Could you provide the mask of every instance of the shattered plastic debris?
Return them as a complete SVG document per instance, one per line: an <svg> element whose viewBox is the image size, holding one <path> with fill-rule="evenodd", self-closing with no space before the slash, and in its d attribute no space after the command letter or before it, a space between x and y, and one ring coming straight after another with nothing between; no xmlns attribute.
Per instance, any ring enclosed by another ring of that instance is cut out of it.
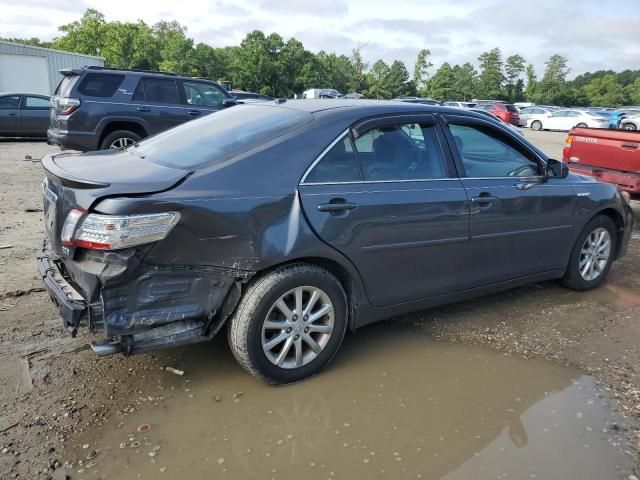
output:
<svg viewBox="0 0 640 480"><path fill-rule="evenodd" d="M146 433L151 430L151 426L148 424L143 424L137 427L138 434L139 433Z"/></svg>
<svg viewBox="0 0 640 480"><path fill-rule="evenodd" d="M177 369L169 366L165 366L164 369L164 370L174 374L177 375L181 376L184 375L185 372L182 370Z"/></svg>

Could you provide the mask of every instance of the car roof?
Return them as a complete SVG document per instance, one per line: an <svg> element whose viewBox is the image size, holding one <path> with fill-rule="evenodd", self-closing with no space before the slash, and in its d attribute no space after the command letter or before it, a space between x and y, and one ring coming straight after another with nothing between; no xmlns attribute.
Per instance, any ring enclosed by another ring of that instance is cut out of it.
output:
<svg viewBox="0 0 640 480"><path fill-rule="evenodd" d="M37 97L50 98L50 96L45 94L36 93L22 92L0 92L0 97L9 96L32 96Z"/></svg>
<svg viewBox="0 0 640 480"><path fill-rule="evenodd" d="M272 102L266 102L261 105L274 106L312 113L323 111L341 109L349 109L355 114L361 114L365 116L369 114L402 113L460 113L460 109L417 103L412 103L392 100L342 99L299 99L289 100L277 99Z"/></svg>

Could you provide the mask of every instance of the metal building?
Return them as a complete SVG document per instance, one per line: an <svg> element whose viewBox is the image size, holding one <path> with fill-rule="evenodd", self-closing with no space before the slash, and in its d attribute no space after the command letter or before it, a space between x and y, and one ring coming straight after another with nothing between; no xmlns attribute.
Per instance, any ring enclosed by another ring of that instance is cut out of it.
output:
<svg viewBox="0 0 640 480"><path fill-rule="evenodd" d="M92 65L104 66L104 58L38 47L27 46L4 41L0 41L0 92L24 92L51 95L62 77L58 70L66 68L75 68Z"/></svg>

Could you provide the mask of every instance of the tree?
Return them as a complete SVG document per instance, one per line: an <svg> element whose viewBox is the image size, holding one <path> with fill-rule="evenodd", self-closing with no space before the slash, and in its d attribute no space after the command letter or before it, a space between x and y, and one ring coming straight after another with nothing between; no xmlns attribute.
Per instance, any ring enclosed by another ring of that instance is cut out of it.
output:
<svg viewBox="0 0 640 480"><path fill-rule="evenodd" d="M370 98L381 99L392 98L387 83L387 79L389 74L390 68L384 61L380 59L373 64L367 75L367 78L369 87L367 93Z"/></svg>
<svg viewBox="0 0 640 480"><path fill-rule="evenodd" d="M617 82L615 74L609 74L599 78L594 78L589 84L584 87L589 100L592 105L599 106L620 106L626 104L628 99L624 87Z"/></svg>
<svg viewBox="0 0 640 480"><path fill-rule="evenodd" d="M416 91L415 84L410 78L409 72L403 62L396 59L390 66L386 81L389 91L390 98L396 98L398 97L415 95Z"/></svg>
<svg viewBox="0 0 640 480"><path fill-rule="evenodd" d="M146 69L157 70L161 59L159 45L150 27L140 20L136 23L129 23L113 22L105 24L104 33L104 43L100 54L104 57L107 65L122 68Z"/></svg>
<svg viewBox="0 0 640 480"><path fill-rule="evenodd" d="M628 102L633 105L640 105L640 76L635 78L633 83L625 86L624 88L626 97L628 98Z"/></svg>
<svg viewBox="0 0 640 480"><path fill-rule="evenodd" d="M477 71L470 63L466 63L461 66L455 65L452 69L453 79L453 83L451 95L451 100L464 101L471 100L476 95Z"/></svg>
<svg viewBox="0 0 640 480"><path fill-rule="evenodd" d="M65 34L61 37L56 39L52 42L53 48L90 55L99 55L101 51L104 47L106 31L106 23L104 15L100 12L94 9L89 8L84 13L80 20L59 27L59 31Z"/></svg>
<svg viewBox="0 0 640 480"><path fill-rule="evenodd" d="M367 89L367 80L365 72L368 68L368 63L365 62L362 57L361 52L363 45L359 45L352 49L352 54L350 58L351 68L352 68L351 77L348 90L355 92L361 92Z"/></svg>
<svg viewBox="0 0 640 480"><path fill-rule="evenodd" d="M413 80L416 88L421 94L426 93L425 91L427 87L428 75L428 71L433 65L428 59L431 54L430 49L423 49L419 51L416 62L414 67Z"/></svg>
<svg viewBox="0 0 640 480"><path fill-rule="evenodd" d="M537 77L533 65L529 64L526 68L526 77L527 79L525 91L525 97L529 100L533 99L536 92L537 86Z"/></svg>
<svg viewBox="0 0 640 480"><path fill-rule="evenodd" d="M516 54L508 57L505 63L506 85L509 101L513 102L517 100L516 95L517 97L516 86L525 70L525 60L521 55ZM518 92L521 97L522 91L522 87L520 84L520 92Z"/></svg>
<svg viewBox="0 0 640 480"><path fill-rule="evenodd" d="M505 93L503 89L503 85L505 78L502 72L503 63L501 56L501 52L499 48L495 48L487 52L482 53L478 58L480 65L480 71L477 94L480 98L491 99L500 99L505 97Z"/></svg>
<svg viewBox="0 0 640 480"><path fill-rule="evenodd" d="M429 96L435 99L442 100L451 100L453 97L455 77L452 68L449 63L445 62L438 69L429 82Z"/></svg>
<svg viewBox="0 0 640 480"><path fill-rule="evenodd" d="M563 104L567 104L567 99L572 97L565 83L565 78L569 71L567 59L559 54L553 54L545 63L546 67L544 75L537 87L537 91L534 100L538 103Z"/></svg>

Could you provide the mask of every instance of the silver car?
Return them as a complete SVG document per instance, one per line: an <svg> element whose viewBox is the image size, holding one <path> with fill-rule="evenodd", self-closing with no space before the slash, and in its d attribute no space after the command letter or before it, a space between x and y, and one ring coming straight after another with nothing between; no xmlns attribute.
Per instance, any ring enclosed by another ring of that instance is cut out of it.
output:
<svg viewBox="0 0 640 480"><path fill-rule="evenodd" d="M518 123L518 126L523 127L532 127L533 122L538 119L538 123L536 123L535 127L538 127L542 125L542 121L547 118L549 114L553 113L553 110L547 108L543 108L534 106L532 107L527 107L520 110L520 115ZM539 130L541 128L534 128Z"/></svg>

